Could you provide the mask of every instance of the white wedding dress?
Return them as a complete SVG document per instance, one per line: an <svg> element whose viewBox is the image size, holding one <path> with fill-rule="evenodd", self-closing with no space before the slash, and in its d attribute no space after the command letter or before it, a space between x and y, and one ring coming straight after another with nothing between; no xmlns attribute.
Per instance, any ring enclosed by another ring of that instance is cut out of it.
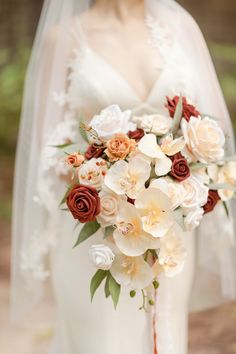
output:
<svg viewBox="0 0 236 354"><path fill-rule="evenodd" d="M92 243L102 243L103 235L98 233L95 240L93 237L75 249L72 249L79 231L73 232L74 221L69 214L63 214L61 222L60 237L52 259L52 275L56 300L58 308L58 325L55 346L53 353L58 354L153 354L153 313L138 310L143 300L138 296L132 300L126 291L122 295L116 312L111 301L105 299L103 289L99 289L91 305L89 287L90 280L95 270L88 258L88 250ZM67 94L70 107L75 109L79 107L90 117L105 107L115 103L119 105L122 110L133 109L137 112L149 110L151 107L162 113L168 113L165 107L166 95L172 97L176 94L190 95L195 102L197 98L194 89L194 69L181 48L175 42L175 48L167 48L165 43L158 41L159 50L173 51L174 55L170 55L168 61L163 66L161 72L145 102L141 101L127 82L116 70L92 49L85 45L75 51L75 56L70 63L69 85ZM180 339L184 334L187 323L188 300L191 287L194 267L194 235L186 233L186 240L189 258L183 273L174 279L167 280L163 279L157 297L157 329L159 354L171 354L173 349L172 337L175 344L175 353L181 354L185 353L186 338Z"/></svg>
<svg viewBox="0 0 236 354"><path fill-rule="evenodd" d="M78 134L76 127L81 111L89 122L92 116L111 104L118 104L122 110L130 109L137 113L156 111L166 114L166 96L184 95L193 102L201 112L216 116L221 119L224 130L230 135L231 128L223 99L205 43L195 23L189 15L175 4L171 10L173 0L158 0L157 2L167 13L164 22L149 16L145 20L150 36L148 44L155 48L161 59L158 64L156 81L145 100L140 99L135 90L114 66L84 41L76 41L78 31L76 27L66 29L75 40L73 47L62 69L68 68L66 79L66 84L55 77L47 92L48 108L44 113L46 123L43 126L45 134L44 144L38 149L42 156L42 163L36 178L34 169L28 188L37 180L33 195L34 202L25 212L24 220L28 222L27 215L36 215L34 224L47 226L45 231L24 227L23 241L15 241L13 259L15 266L13 276L13 310L24 312L28 307L28 302L36 302L41 296L39 283L50 274L56 306L56 330L50 354L158 354L187 354L187 321L190 295L193 284L194 288L191 298L191 308L200 309L234 297L233 280L224 274L234 274L228 251L232 251L229 245L229 230L223 230L225 217L212 213L199 230L198 235L186 232L185 239L188 254L185 270L174 279L161 277L155 305L150 313L139 310L142 300L140 296L130 298L129 293L123 290L116 312L110 299L106 299L101 288L97 292L91 304L89 290L90 280L95 271L88 257L88 250L91 244L99 243L103 237L99 232L78 247L72 249L80 229L74 229L75 222L69 213L58 210L58 203L63 195L65 187L62 181L55 182L55 172L47 159L51 152L49 146L75 139ZM22 199L16 196L15 207L15 234L17 235L22 225L22 220L18 214ZM217 251L213 250L212 244L216 229L221 228ZM37 208L46 210L47 223L41 220L36 212ZM169 24L173 24L176 14L178 10L178 34ZM22 293L17 292L25 278L28 285ZM50 265L43 263L43 258L50 253ZM45 77L51 74L42 66L40 73ZM39 100L35 111L44 109L44 104ZM56 117L63 110L63 117L55 125ZM21 188L20 179L16 176L16 190ZM40 136L41 126L36 124L36 135ZM220 285L223 277L223 296ZM19 163L19 171L25 167ZM57 52L57 56L63 55L63 47L61 53ZM40 94L46 95L44 88ZM58 104L58 109L51 108ZM194 281L194 274L199 278Z"/></svg>

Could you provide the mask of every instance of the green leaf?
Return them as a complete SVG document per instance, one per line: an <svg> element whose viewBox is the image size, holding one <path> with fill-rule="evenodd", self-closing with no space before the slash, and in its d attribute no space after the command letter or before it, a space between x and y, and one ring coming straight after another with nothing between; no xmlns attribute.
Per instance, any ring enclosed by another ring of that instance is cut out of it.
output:
<svg viewBox="0 0 236 354"><path fill-rule="evenodd" d="M113 226L107 226L109 227L105 227L104 232L104 239L108 237L112 234L115 229Z"/></svg>
<svg viewBox="0 0 236 354"><path fill-rule="evenodd" d="M77 240L74 246L75 247L82 243L82 242L86 240L94 234L95 234L98 229L100 228L100 224L97 223L97 221L93 221L91 222L85 223L81 230Z"/></svg>
<svg viewBox="0 0 236 354"><path fill-rule="evenodd" d="M109 285L110 275L110 271L107 276L104 289L106 298L108 298L110 295Z"/></svg>
<svg viewBox="0 0 236 354"><path fill-rule="evenodd" d="M80 114L79 123L79 130L80 134L84 140L88 143L89 143L88 137L86 132L84 128L84 126L86 126L85 122L84 124L83 116L81 115Z"/></svg>
<svg viewBox="0 0 236 354"><path fill-rule="evenodd" d="M53 147L60 149L63 149L70 146L75 145L75 143L66 143L68 144L55 145L51 145L49 146Z"/></svg>
<svg viewBox="0 0 236 354"><path fill-rule="evenodd" d="M63 211L67 211L67 212L71 211L67 208L62 208L59 210Z"/></svg>
<svg viewBox="0 0 236 354"><path fill-rule="evenodd" d="M91 280L90 287L91 300L92 302L95 293L98 288L107 275L108 273L107 271L99 269L92 278Z"/></svg>
<svg viewBox="0 0 236 354"><path fill-rule="evenodd" d="M179 128L182 117L183 111L183 99L181 95L179 98L179 99L175 112L173 119L172 128L172 133L175 133Z"/></svg>
<svg viewBox="0 0 236 354"><path fill-rule="evenodd" d="M192 169L205 168L210 165L203 163L191 163L190 166L191 171Z"/></svg>
<svg viewBox="0 0 236 354"><path fill-rule="evenodd" d="M67 196L71 188L72 187L67 187L66 193L64 195L59 205L60 208L66 201L67 197Z"/></svg>
<svg viewBox="0 0 236 354"><path fill-rule="evenodd" d="M121 286L116 281L110 273L109 282L109 289L113 302L115 309L116 309L119 299Z"/></svg>
<svg viewBox="0 0 236 354"><path fill-rule="evenodd" d="M227 217L229 217L229 210L226 202L224 201L223 200L223 204Z"/></svg>
<svg viewBox="0 0 236 354"><path fill-rule="evenodd" d="M210 184L208 185L209 189L215 190L224 189L236 191L236 187L232 185L225 183L220 184L222 183L217 184L217 183L215 184Z"/></svg>

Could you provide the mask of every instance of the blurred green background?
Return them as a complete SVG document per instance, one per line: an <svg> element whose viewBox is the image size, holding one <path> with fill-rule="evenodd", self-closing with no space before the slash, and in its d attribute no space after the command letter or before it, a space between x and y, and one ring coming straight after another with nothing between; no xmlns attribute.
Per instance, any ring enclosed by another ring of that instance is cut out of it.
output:
<svg viewBox="0 0 236 354"><path fill-rule="evenodd" d="M1 297L2 292L8 294L9 283L10 245L10 229L12 186L15 152L23 91L24 77L29 56L42 5L43 0L0 0L0 168L1 172L0 179L0 278L4 280L5 287L0 288L0 303L8 302ZM198 22L204 34L209 46L226 99L235 129L236 131L236 0L181 0L178 2L186 7ZM190 322L190 342L193 349L190 354L215 354L222 353L227 354L236 353L236 343L234 327L236 323L236 316L235 305L230 305L214 312L191 317ZM201 350L201 345L208 348L206 352ZM209 322L210 317L215 324L211 326L213 322Z"/></svg>

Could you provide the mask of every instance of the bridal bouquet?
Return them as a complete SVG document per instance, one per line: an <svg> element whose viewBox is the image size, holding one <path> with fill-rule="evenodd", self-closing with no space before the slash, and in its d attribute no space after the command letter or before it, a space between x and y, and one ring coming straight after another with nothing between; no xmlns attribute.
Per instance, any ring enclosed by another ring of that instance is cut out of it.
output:
<svg viewBox="0 0 236 354"><path fill-rule="evenodd" d="M75 153L66 153L64 160L72 174L72 181L62 201L73 216L82 226L75 247L91 237L95 239L95 234L100 228L103 234L99 242L93 242L89 250L89 256L97 270L91 281L91 299L100 285L104 282L105 297L111 296L116 308L122 286L130 290L130 297L134 297L137 291L141 291L143 295L143 309L148 303L153 306L154 302L151 297L152 289L158 289L158 275L163 273L168 277L173 277L183 269L186 256L183 235L184 231L191 231L198 227L204 215L212 211L218 202L224 203L227 212L226 201L234 197L236 182L236 162L232 159L224 158L225 135L215 119L201 115L195 107L187 102L186 98L177 96L172 99L167 98L166 115L156 113L139 116L132 114L129 110L122 112L117 105L109 106L98 115L94 116L88 124L80 123L80 132L87 142L87 150L82 152L75 149Z"/></svg>

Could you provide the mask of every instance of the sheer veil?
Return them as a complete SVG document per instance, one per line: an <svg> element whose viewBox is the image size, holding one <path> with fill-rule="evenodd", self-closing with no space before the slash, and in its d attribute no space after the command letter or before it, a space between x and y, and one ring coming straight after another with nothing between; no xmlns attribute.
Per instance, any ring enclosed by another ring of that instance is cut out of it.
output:
<svg viewBox="0 0 236 354"><path fill-rule="evenodd" d="M69 62L78 43L85 41L86 23L84 15L95 1L83 0L45 0L33 48L26 79L23 105L16 160L14 191L13 216L12 288L11 300L12 308L12 320L21 321L29 311L44 297L45 281L50 275L50 250L57 245L57 230L60 226L60 212L58 206L61 198L60 187L52 183L50 164L40 157L45 154L53 156L53 149L45 148L45 143L49 141L57 123L62 123L63 136L58 134L59 143L72 134L76 113L55 103L55 95L57 100L63 102L63 93L68 83ZM220 208L206 218L197 235L197 250L196 281L194 286L192 308L199 309L234 298L236 285L234 259L236 254L233 242L234 233L232 224L225 220L225 215ZM187 12L173 0L145 0L146 11L168 25L172 34L184 47L196 70L196 85L198 92L198 108L203 112L218 117L228 137L227 142L228 153L232 153L234 149L233 133L229 116L206 44L197 25ZM70 121L69 130L63 129L64 120Z"/></svg>

